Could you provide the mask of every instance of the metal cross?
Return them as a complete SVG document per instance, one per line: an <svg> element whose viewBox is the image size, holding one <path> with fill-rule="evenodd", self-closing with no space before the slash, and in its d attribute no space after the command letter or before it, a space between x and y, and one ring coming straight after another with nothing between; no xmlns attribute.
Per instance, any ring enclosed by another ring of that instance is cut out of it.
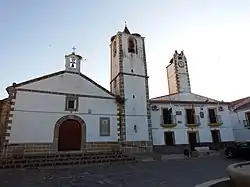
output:
<svg viewBox="0 0 250 187"><path fill-rule="evenodd" d="M76 47L74 45L72 49L73 51L73 53L75 53Z"/></svg>

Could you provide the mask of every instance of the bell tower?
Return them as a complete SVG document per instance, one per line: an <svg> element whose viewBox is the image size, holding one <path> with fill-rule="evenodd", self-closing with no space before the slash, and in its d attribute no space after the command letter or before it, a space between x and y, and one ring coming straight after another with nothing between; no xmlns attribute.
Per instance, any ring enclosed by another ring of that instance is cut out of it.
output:
<svg viewBox="0 0 250 187"><path fill-rule="evenodd" d="M167 76L168 80L169 94L179 93L183 92L187 93L191 93L191 88L189 74L188 69L187 60L182 50L180 54L176 50L175 52L172 59L171 58L170 63L167 67Z"/></svg>
<svg viewBox="0 0 250 187"><path fill-rule="evenodd" d="M119 104L118 111L119 120L118 129L119 134L118 135L120 142L132 143L138 145L142 143L149 148L152 148L152 139L151 118L149 98L148 78L147 71L147 64L146 59L144 37L137 33L131 33L126 24L123 32L119 32L115 35L111 37L110 49L111 69L111 80L110 82L111 92L123 98L125 102L123 104Z"/></svg>
<svg viewBox="0 0 250 187"><path fill-rule="evenodd" d="M82 58L81 56L76 54L75 51L76 48L75 47L71 48L73 49L72 53L68 55L65 55L65 59L66 61L65 66L65 70L67 71L71 71L80 73L81 69L80 71L81 67L81 62Z"/></svg>

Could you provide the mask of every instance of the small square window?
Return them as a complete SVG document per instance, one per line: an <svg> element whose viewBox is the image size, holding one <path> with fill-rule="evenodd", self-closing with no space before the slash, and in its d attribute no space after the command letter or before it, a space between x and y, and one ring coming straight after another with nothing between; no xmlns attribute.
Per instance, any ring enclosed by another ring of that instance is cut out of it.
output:
<svg viewBox="0 0 250 187"><path fill-rule="evenodd" d="M70 111L77 111L78 109L78 97L74 97L70 96L69 98L67 95L65 105L65 110Z"/></svg>
<svg viewBox="0 0 250 187"><path fill-rule="evenodd" d="M68 100L68 109L75 109L75 100Z"/></svg>

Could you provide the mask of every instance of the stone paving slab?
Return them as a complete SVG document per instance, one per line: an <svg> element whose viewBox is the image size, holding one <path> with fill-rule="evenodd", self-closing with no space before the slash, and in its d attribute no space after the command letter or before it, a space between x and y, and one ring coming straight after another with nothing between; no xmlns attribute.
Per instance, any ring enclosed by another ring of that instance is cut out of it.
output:
<svg viewBox="0 0 250 187"><path fill-rule="evenodd" d="M227 159L217 156L212 156L210 157L204 157L193 159L185 159L169 160L165 162L161 161L145 162L130 164L103 166L92 166L77 167L73 166L69 167L62 167L55 169L37 169L15 170L0 170L0 186L3 187L164 187L193 187L198 184L202 183L206 181L224 177L227 177L226 169L228 165L237 161Z"/></svg>

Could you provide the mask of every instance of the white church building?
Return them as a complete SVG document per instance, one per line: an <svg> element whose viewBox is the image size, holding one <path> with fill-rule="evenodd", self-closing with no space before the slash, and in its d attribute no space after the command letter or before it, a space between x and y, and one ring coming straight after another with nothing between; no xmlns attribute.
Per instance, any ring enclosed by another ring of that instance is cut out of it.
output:
<svg viewBox="0 0 250 187"><path fill-rule="evenodd" d="M109 91L80 72L81 63L82 57L74 52L65 56L65 70L57 72L37 78L20 83L15 83L7 89L11 106L6 122L6 131L4 139L4 153L22 152L26 153L31 152L37 152L78 151L100 151L119 147L126 150L130 149L136 151L148 151L152 150L151 118L148 85L148 80L144 41L144 37L142 37L138 34L131 34L126 26L123 32L119 32L111 38L110 51L111 49L111 91Z"/></svg>
<svg viewBox="0 0 250 187"><path fill-rule="evenodd" d="M97 151L112 150L117 148L127 151L140 152L144 151L161 150L168 152L182 152L184 148L203 145L216 146L224 145L235 141L234 128L231 118L230 103L222 102L192 93L186 57L183 52L179 53L176 51L167 68L169 95L149 99L149 92L147 68L144 38L139 34L130 32L126 25L124 31L118 33L112 37L110 46L111 54L111 64L110 91L100 85L80 72L82 57L74 52L65 56L65 70L60 71L20 83L15 83L7 88L9 109L6 119L2 124L3 128L1 138L3 151L8 154L21 153L73 151Z"/></svg>

